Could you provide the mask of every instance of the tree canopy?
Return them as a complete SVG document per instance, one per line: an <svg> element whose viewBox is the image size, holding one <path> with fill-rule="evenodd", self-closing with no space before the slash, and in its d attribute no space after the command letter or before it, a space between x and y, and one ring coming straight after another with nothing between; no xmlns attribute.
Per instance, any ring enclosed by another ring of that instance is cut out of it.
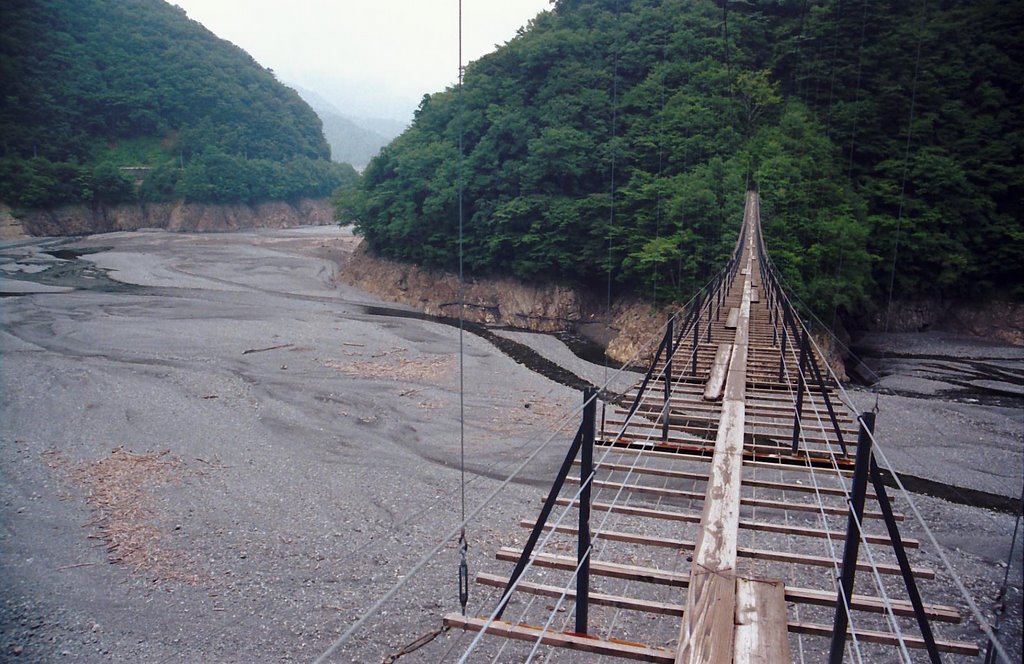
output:
<svg viewBox="0 0 1024 664"><path fill-rule="evenodd" d="M339 216L353 218L373 250L386 256L451 269L458 260L458 182L463 181L465 267L471 272L600 284L608 278L652 297L684 297L715 271L734 246L746 187L759 187L769 249L796 294L820 312L864 313L887 287L895 253L897 297L968 296L1000 289L1022 295L1021 162L1021 48L1015 29L1023 23L1019 3L796 0L767 3L716 2L693 0L560 0L507 43L467 67L463 86L424 96L411 127L370 163L358 185L339 196Z"/></svg>
<svg viewBox="0 0 1024 664"><path fill-rule="evenodd" d="M328 194L333 188L356 177L351 168L331 164L320 121L309 106L239 48L216 37L179 8L158 0L1 0L3 19L0 29L0 200L17 206L40 207L73 202L115 202L141 196L147 201L181 197L199 201L234 202ZM120 166L141 166L155 169L138 191Z"/></svg>

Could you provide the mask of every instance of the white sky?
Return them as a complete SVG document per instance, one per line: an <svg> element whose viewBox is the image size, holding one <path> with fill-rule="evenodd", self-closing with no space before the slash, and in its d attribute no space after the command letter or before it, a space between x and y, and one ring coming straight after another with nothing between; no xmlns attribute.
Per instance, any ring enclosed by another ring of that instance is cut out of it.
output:
<svg viewBox="0 0 1024 664"><path fill-rule="evenodd" d="M265 67L272 68L282 82L297 84L317 92L346 114L387 117L408 122L424 93L436 92L456 81L458 68L458 0L170 0L217 35L241 47ZM463 0L463 62L475 60L508 40L537 13L550 8L549 0Z"/></svg>

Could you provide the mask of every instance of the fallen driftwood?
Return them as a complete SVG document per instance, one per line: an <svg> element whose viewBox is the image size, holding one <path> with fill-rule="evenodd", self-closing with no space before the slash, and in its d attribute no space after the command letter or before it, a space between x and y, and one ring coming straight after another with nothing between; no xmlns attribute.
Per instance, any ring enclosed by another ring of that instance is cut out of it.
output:
<svg viewBox="0 0 1024 664"><path fill-rule="evenodd" d="M252 349L243 350L242 354L244 355L269 351L284 348L290 347L294 344L282 344L264 348Z"/></svg>

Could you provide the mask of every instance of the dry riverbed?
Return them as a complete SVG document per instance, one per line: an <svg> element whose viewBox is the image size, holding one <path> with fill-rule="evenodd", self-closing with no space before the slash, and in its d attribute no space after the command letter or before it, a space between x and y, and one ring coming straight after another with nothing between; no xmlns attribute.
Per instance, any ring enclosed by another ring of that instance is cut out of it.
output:
<svg viewBox="0 0 1024 664"><path fill-rule="evenodd" d="M0 661L235 662L311 661L460 522L458 330L337 284L337 271L356 242L345 230L327 227L220 234L120 233L77 239L36 238L0 244L0 386L0 579ZM519 519L533 516L578 422L579 392L528 367L555 365L585 381L603 381L604 368L581 360L555 337L498 331L499 337L532 349L544 362L524 365L478 334L465 334L466 505L471 510L559 426L562 433L476 518L468 532L471 568L508 573L508 565L493 562L494 550L525 541ZM1020 399L996 403L947 400L945 393L921 394L911 371L882 380L879 423L900 469L913 476L1015 499L1022 486L1022 412ZM1014 515L920 493L914 497L982 611L991 618L1005 570ZM453 538L336 657L336 661L379 662L438 625L443 614L457 609L457 547ZM1017 542L1002 634L1014 657L1020 656L1021 556ZM400 661L444 661L468 643L460 633L447 633ZM962 607L948 581L926 586L929 598ZM473 587L469 613L486 613L495 594ZM1002 347L999 366L1020 372L1021 351ZM979 630L968 622L951 634L976 639ZM872 405L875 393L861 387L852 398ZM555 652L544 659L593 660ZM923 538L920 528L907 520L908 535ZM876 372L894 365L880 356Z"/></svg>

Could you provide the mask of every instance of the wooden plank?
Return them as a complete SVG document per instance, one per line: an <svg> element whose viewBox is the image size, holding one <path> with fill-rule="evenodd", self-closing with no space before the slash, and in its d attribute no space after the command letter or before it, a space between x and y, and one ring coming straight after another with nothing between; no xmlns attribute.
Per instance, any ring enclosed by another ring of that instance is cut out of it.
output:
<svg viewBox="0 0 1024 664"><path fill-rule="evenodd" d="M444 625L476 632L486 630L486 633L516 640L534 642L538 640L545 645L564 648L599 655L613 656L636 661L670 664L674 661L672 651L619 640L606 640L591 636L547 630L535 626L511 623L504 621L492 621L489 625L487 620L482 618L472 618L453 613L444 616Z"/></svg>
<svg viewBox="0 0 1024 664"><path fill-rule="evenodd" d="M756 394L751 393L746 400L748 413L753 421L761 422L762 420L753 418L766 418L762 421L769 422L773 419L792 418L794 411L793 400L767 400L753 401ZM680 389L681 383L673 376L674 392L670 400L672 410L694 413L707 412L717 413L716 406L695 398L695 390L684 391ZM833 393L831 397L836 408L837 420L841 423L844 434L856 434L855 420L845 409ZM810 414L816 408L820 411L824 409L824 404L820 400L820 392L808 395L804 405L804 415ZM624 395L631 400L636 398L636 391ZM663 400L657 399L658 410L663 406ZM777 373L777 364L772 368L765 370ZM820 389L812 384L814 390ZM684 379L693 377L682 376ZM621 412L627 412L622 407Z"/></svg>
<svg viewBox="0 0 1024 664"><path fill-rule="evenodd" d="M595 605L610 606L621 609L681 617L684 610L683 605L600 593L591 591L588 596L590 604ZM567 599L575 601L576 594L573 589L564 587L533 583L520 580L516 587L517 591L540 596L558 598L564 595ZM479 584L505 589L509 579L503 576L484 573L478 573L476 579Z"/></svg>
<svg viewBox="0 0 1024 664"><path fill-rule="evenodd" d="M823 539L845 540L846 535L845 531L834 531L817 528L741 519L739 523L739 528L759 531ZM700 514L604 503L600 502L592 502L591 510L690 523L699 523ZM887 536L872 534L868 534L865 539L871 544L891 546L891 541ZM919 548L920 541L913 538L906 538L902 541L907 548ZM567 498L557 498L556 505L567 506L578 502Z"/></svg>
<svg viewBox="0 0 1024 664"><path fill-rule="evenodd" d="M847 496L848 490L844 488L828 487L764 480L756 480L745 478L743 482L744 486L762 488L780 491L791 491L843 497ZM597 465L598 468L613 471L629 472L646 475L701 481L706 481L707 475L702 473L679 471L669 469L646 467L606 462ZM873 491L868 491L866 495L872 499L876 497Z"/></svg>
<svg viewBox="0 0 1024 664"><path fill-rule="evenodd" d="M655 456L666 459L683 459L692 461L709 462L710 458L706 456L682 451L672 451L661 449L654 449L653 445L642 447L638 445L630 446L617 445L606 440L597 442L597 447L601 449L602 454L613 453L624 455L634 455L640 450L646 455ZM811 472L822 473L822 467L813 468L804 464L785 464L778 461L760 461L746 459L743 467L752 467L774 470L800 472ZM845 476L852 476L852 469L840 468L838 474ZM832 475L836 475L837 471L829 467L828 472Z"/></svg>
<svg viewBox="0 0 1024 664"><path fill-rule="evenodd" d="M751 303L758 303L759 301L759 292L756 290L752 290L751 295Z"/></svg>
<svg viewBox="0 0 1024 664"><path fill-rule="evenodd" d="M590 601L594 605L610 606L626 610L680 617L684 614L685 607L679 604L591 592ZM564 591L567 598L575 600L575 591L559 586L554 586L520 581L516 590L531 594L548 597L560 597ZM832 632L832 625L795 621L787 621L787 631L812 636L828 638ZM900 642L894 633L858 629L850 631L848 638L852 639L855 632L857 640L886 645L896 645ZM936 644L941 652L977 656L981 653L976 644L956 641L937 640ZM476 578L479 584L504 589L508 582L508 577L483 573L479 573ZM922 638L904 634L904 639L907 646L913 649L924 649L925 645Z"/></svg>
<svg viewBox="0 0 1024 664"><path fill-rule="evenodd" d="M594 560L591 564L591 571L593 575L675 587L689 587L690 573L621 564ZM853 594L850 606L855 610L884 615L891 604L893 613L899 616L914 617L914 610L910 601L890 599L889 604L876 596ZM818 606L835 607L836 592L793 586L786 586L786 601ZM574 572L578 564L575 556L565 556L550 554L538 554L533 557L533 566ZM924 604L925 612L929 619L958 624L962 619L957 609L951 606L931 604ZM496 554L496 560L516 562L522 553L521 548L501 547Z"/></svg>
<svg viewBox="0 0 1024 664"><path fill-rule="evenodd" d="M855 633L858 641L889 645L898 645L900 641L894 633L859 629L850 629L847 638L852 639ZM974 643L936 639L936 646L940 652L972 656L976 657L980 655L980 648ZM831 637L833 629L832 625L801 622L790 622L788 628L790 632L814 636ZM903 640L908 648L919 649L925 649L926 645L923 638L910 635L903 634Z"/></svg>
<svg viewBox="0 0 1024 664"><path fill-rule="evenodd" d="M713 411L691 411L672 408L669 415L670 429L668 442L688 442L693 440L693 436L705 436L714 430L716 418ZM753 436L760 440L773 440L775 445L746 443L747 450L758 450L770 453L785 452L790 453L793 414L789 414L789 422L753 421L748 417L746 435ZM813 453L824 460L830 452L843 460L836 436L829 423L812 421L809 417L805 417L800 439L805 452ZM625 412L613 411L613 416L605 419L606 426L622 428L623 423L627 425L625 430L635 435L655 426L661 427L653 418L661 414L663 406L646 403L638 406L636 413L641 417L634 417L627 424L624 418ZM844 431L848 447L856 437L854 432ZM651 440L660 440L660 434L652 436Z"/></svg>
<svg viewBox="0 0 1024 664"><path fill-rule="evenodd" d="M712 363L709 376L703 396L704 400L711 401L716 401L720 399L724 385L730 356L733 348L731 344L724 343L719 345L716 355Z"/></svg>
<svg viewBox="0 0 1024 664"><path fill-rule="evenodd" d="M736 595L734 664L790 664L790 659L784 586L782 581L774 581L736 578Z"/></svg>
<svg viewBox="0 0 1024 664"><path fill-rule="evenodd" d="M841 568L841 560L827 557L802 553L778 551L745 547L736 547L736 554L741 557L762 560L770 560L783 563L830 568ZM649 536L631 533L607 530L596 530L591 534L594 538L627 543L683 550L695 550L695 542L673 538ZM869 562L857 561L856 570L869 572L875 569L881 574L898 575L902 573L898 565L879 563L873 567ZM579 532L574 526L545 524L544 532L553 530L557 533L575 535ZM918 577L930 580L935 578L935 572L932 568L912 567L912 572ZM520 523L521 527L529 529L535 525L535 521L523 519Z"/></svg>
<svg viewBox="0 0 1024 664"><path fill-rule="evenodd" d="M729 309L729 312L725 324L725 329L735 329L737 326L739 311L737 308L734 307Z"/></svg>
<svg viewBox="0 0 1024 664"><path fill-rule="evenodd" d="M687 587L689 583L689 574L685 573L592 560L591 565L591 574L595 575L672 587ZM575 571L578 563L575 557L544 553L533 555L533 566L568 571ZM517 562L523 549L511 547L502 547L494 554L498 561ZM835 593L832 593L832 606L835 602Z"/></svg>
<svg viewBox="0 0 1024 664"><path fill-rule="evenodd" d="M821 513L832 516L848 516L848 507L824 506L813 503L805 503L752 498L740 498L740 504L744 506L815 513ZM603 480L594 480L592 483L594 487L608 488L645 494L684 499L703 500L706 494L698 492L680 490L644 485L614 482ZM864 518L880 519L884 517L881 512L865 509ZM568 477L565 483L578 484L580 478ZM901 513L894 513L896 520L904 520L906 516Z"/></svg>
<svg viewBox="0 0 1024 664"><path fill-rule="evenodd" d="M691 564L691 586L687 595L686 612L681 621L676 664L709 664L731 660L734 643L735 581L738 528L742 474L746 381L750 307L750 276L744 280L742 302L737 315L735 338L726 380L720 423L710 470L700 529ZM747 275L750 271L749 251L747 252Z"/></svg>
<svg viewBox="0 0 1024 664"><path fill-rule="evenodd" d="M744 448L744 467L751 467L752 462L766 468L773 468L777 470L797 470L813 468L818 472L824 471L834 474L838 464L840 473L849 474L846 468L852 468L852 459L835 458L805 450L795 455L780 451L782 447L755 446L751 445ZM667 453L681 459L698 460L702 457L707 461L711 460L714 448L698 438L698 442L675 441L670 438L668 443L652 440L650 436L640 439L624 435L611 440L608 436L595 443L601 447L614 446L626 449L634 452L638 451Z"/></svg>
<svg viewBox="0 0 1024 664"><path fill-rule="evenodd" d="M749 453L768 454L783 454L797 461L806 453L821 461L830 461L830 454L835 455L836 459L843 459L836 437L829 430L823 435L814 432L819 428L802 430L800 451L795 457L790 450L792 427L780 424L772 426L748 426L745 432L747 442L745 448ZM710 445L714 444L707 437L715 430L713 418L706 416L687 416L674 409L669 415L670 431L666 444L675 442L690 443L696 438ZM650 428L657 425L647 418L634 418L626 428L625 433L636 438L644 438ZM653 408L646 407L637 410L643 415L656 412ZM660 441L660 435L650 435L649 440ZM855 437L846 436L847 446L851 446L849 440L855 442ZM613 425L615 420L606 420L606 425Z"/></svg>

